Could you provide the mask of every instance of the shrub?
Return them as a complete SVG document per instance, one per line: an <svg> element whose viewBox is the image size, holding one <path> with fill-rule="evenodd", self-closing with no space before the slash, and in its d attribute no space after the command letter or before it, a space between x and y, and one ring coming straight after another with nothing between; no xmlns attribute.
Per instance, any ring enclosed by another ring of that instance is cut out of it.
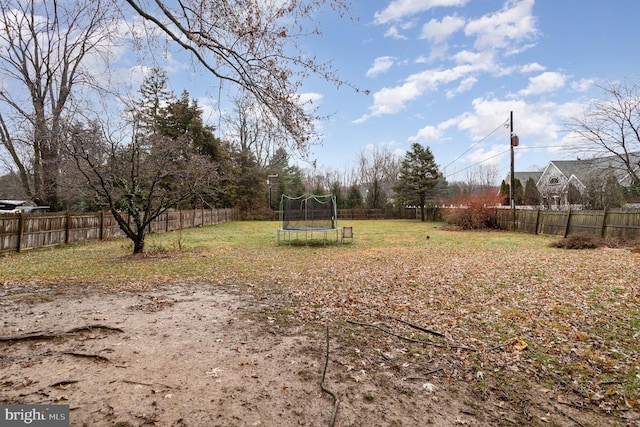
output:
<svg viewBox="0 0 640 427"><path fill-rule="evenodd" d="M582 233L571 235L552 243L552 247L567 249L595 249L603 245L603 241L598 237L588 234Z"/></svg>
<svg viewBox="0 0 640 427"><path fill-rule="evenodd" d="M501 197L492 190L489 190L482 193L468 195L445 202L459 207L453 208L443 209L442 213L442 217L446 222L457 225L462 229L469 230L495 229L499 228L495 206L499 203Z"/></svg>

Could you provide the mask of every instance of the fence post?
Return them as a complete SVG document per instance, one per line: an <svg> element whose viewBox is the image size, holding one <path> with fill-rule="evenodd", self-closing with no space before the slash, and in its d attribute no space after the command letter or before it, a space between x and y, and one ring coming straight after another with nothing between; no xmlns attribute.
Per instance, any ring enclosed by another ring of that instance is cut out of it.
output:
<svg viewBox="0 0 640 427"><path fill-rule="evenodd" d="M608 210L608 208L605 208L603 213L603 217L601 229L600 237L603 238L605 237L607 220Z"/></svg>
<svg viewBox="0 0 640 427"><path fill-rule="evenodd" d="M571 208L569 208L567 216L567 220L565 226L563 237L566 238L568 234L570 224L570 220L572 211Z"/></svg>
<svg viewBox="0 0 640 427"><path fill-rule="evenodd" d="M104 210L101 210L99 213L99 229L98 233L99 239L100 241L104 240Z"/></svg>
<svg viewBox="0 0 640 427"><path fill-rule="evenodd" d="M65 244L69 244L71 240L70 236L71 218L71 214L69 210L67 210L66 213L65 235Z"/></svg>
<svg viewBox="0 0 640 427"><path fill-rule="evenodd" d="M540 216L540 208L539 210L538 208L536 217L535 228L534 235L537 235L538 233L539 222Z"/></svg>
<svg viewBox="0 0 640 427"><path fill-rule="evenodd" d="M17 247L17 252L21 252L22 246L24 223L24 219L25 215L24 211L21 211L19 215L18 226Z"/></svg>

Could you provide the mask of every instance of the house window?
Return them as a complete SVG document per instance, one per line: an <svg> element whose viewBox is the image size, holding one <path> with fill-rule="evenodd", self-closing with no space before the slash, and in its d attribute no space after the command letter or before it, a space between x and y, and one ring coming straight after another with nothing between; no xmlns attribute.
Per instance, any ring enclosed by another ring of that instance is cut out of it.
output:
<svg viewBox="0 0 640 427"><path fill-rule="evenodd" d="M550 177L549 184L552 185L558 185L559 183L559 179L556 177L552 177L551 179Z"/></svg>

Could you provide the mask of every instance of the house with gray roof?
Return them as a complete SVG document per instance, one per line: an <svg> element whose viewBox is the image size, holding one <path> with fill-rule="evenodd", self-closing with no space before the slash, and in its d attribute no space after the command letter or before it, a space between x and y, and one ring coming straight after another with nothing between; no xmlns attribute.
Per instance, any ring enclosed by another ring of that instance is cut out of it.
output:
<svg viewBox="0 0 640 427"><path fill-rule="evenodd" d="M636 178L640 173L640 152L630 154L624 160L618 156L609 156L600 158L550 161L541 174L536 184L541 195L549 206L563 206L568 204L568 194L571 184L582 194L586 188L590 180L596 179L599 185L603 187L607 179L611 176L615 177L622 187L628 188L634 181L634 175L628 171L633 170Z"/></svg>

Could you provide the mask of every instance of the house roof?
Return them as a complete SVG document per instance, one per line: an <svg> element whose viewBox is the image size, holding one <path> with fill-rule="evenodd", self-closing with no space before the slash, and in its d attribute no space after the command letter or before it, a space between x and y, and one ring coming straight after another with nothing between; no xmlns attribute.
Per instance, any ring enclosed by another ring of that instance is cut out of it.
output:
<svg viewBox="0 0 640 427"><path fill-rule="evenodd" d="M585 186L589 179L594 176L605 177L612 173L617 178L619 182L624 180L629 174L625 165L620 157L615 155L600 158L569 160L559 160L551 161L549 164L555 166L568 180L573 176ZM630 154L630 160L632 164L639 165L640 159L640 152Z"/></svg>
<svg viewBox="0 0 640 427"><path fill-rule="evenodd" d="M519 180L524 187L529 178L532 178L537 185L539 179L543 173L542 171L531 171L529 172L514 172L514 179ZM508 183L510 182L510 173L508 173L505 179L505 182Z"/></svg>

